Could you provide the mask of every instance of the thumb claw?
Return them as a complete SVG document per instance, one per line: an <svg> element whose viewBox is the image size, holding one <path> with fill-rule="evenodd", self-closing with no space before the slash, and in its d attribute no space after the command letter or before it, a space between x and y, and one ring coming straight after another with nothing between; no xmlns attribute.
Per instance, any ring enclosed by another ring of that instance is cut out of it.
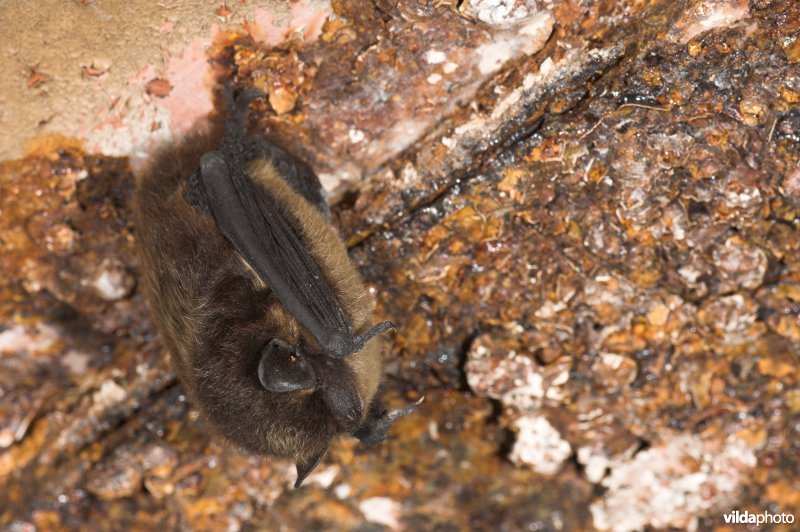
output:
<svg viewBox="0 0 800 532"><path fill-rule="evenodd" d="M355 338L355 342L358 347L357 350L362 349L367 342L374 337L388 331L396 328L395 323L388 321L384 321L379 323L363 334Z"/></svg>
<svg viewBox="0 0 800 532"><path fill-rule="evenodd" d="M331 331L325 341L320 342L326 354L335 358L344 358L361 350L373 337L395 328L394 323L387 321L383 321L359 336L354 337L347 333L343 333L339 331Z"/></svg>
<svg viewBox="0 0 800 532"><path fill-rule="evenodd" d="M424 396L412 403L401 408L390 410L384 415L389 418L394 422L416 411L419 407L424 401L425 397Z"/></svg>
<svg viewBox="0 0 800 532"><path fill-rule="evenodd" d="M388 436L388 431L396 421L412 413L417 410L420 404L424 401L424 396L418 400L404 407L386 411L379 417L373 418L366 423L357 431L353 435L363 443L369 445L373 445L383 442Z"/></svg>

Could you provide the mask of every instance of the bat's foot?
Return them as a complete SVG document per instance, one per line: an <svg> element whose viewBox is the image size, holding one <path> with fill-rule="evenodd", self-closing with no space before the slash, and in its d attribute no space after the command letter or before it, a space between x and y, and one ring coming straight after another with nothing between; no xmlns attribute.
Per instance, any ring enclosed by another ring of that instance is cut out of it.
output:
<svg viewBox="0 0 800 532"><path fill-rule="evenodd" d="M229 81L225 83L223 90L229 113L226 123L226 135L232 145L236 145L241 142L245 135L245 126L247 114L249 110L249 104L256 99L265 97L264 92L256 88L248 88L234 95L233 84Z"/></svg>
<svg viewBox="0 0 800 532"><path fill-rule="evenodd" d="M237 114L242 113L242 114L246 113L249 104L256 99L266 97L265 93L258 88L252 87L244 90L235 95L234 94L233 84L229 81L225 83L223 90L226 103L230 112Z"/></svg>
<svg viewBox="0 0 800 532"><path fill-rule="evenodd" d="M416 411L424 400L424 396L417 401L401 408L385 411L381 416L370 419L359 429L353 435L363 443L370 445L376 445L386 440L388 436L388 431L397 420Z"/></svg>

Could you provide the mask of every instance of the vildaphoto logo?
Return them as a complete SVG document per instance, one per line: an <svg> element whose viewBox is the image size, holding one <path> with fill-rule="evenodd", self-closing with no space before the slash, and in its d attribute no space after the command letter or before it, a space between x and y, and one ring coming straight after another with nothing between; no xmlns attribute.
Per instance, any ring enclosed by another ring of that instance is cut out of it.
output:
<svg viewBox="0 0 800 532"><path fill-rule="evenodd" d="M773 524L793 524L795 521L795 515L785 513L775 514L767 512L757 513L752 513L748 511L741 512L737 510L722 515L726 524L754 524L758 525Z"/></svg>

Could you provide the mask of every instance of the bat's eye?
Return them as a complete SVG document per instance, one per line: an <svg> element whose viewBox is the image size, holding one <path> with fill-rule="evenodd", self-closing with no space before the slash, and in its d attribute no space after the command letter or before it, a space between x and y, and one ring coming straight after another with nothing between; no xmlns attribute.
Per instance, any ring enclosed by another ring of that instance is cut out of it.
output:
<svg viewBox="0 0 800 532"><path fill-rule="evenodd" d="M305 356L297 354L294 348L284 341L276 338L270 341L264 349L258 367L258 377L263 387L270 392L279 393L284 393L315 388L317 380L313 369Z"/></svg>

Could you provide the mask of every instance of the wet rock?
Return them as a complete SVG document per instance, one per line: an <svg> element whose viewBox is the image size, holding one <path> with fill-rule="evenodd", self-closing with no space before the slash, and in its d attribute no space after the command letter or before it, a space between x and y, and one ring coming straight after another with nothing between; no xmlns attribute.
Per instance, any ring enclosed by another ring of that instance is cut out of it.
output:
<svg viewBox="0 0 800 532"><path fill-rule="evenodd" d="M737 487L756 465L755 449L747 442L733 438L729 441L704 441L699 437L677 436L663 442L614 467L609 476L601 482L609 491L591 505L594 525L601 530L634 530L649 526L660 528L670 527L693 528L698 524L698 516L706 514L711 510L722 512L735 500Z"/></svg>
<svg viewBox="0 0 800 532"><path fill-rule="evenodd" d="M725 241L723 245L715 249L713 257L721 275L720 292L730 292L743 288L752 290L758 288L762 282L768 266L768 259L764 251L744 241L739 236L733 236Z"/></svg>
<svg viewBox="0 0 800 532"><path fill-rule="evenodd" d="M529 415L516 419L512 425L516 432L516 440L509 455L510 460L516 464L526 464L538 473L546 475L553 475L557 473L566 459L571 455L572 451L570 446L543 416Z"/></svg>
<svg viewBox="0 0 800 532"><path fill-rule="evenodd" d="M757 306L754 301L739 294L709 300L707 304L699 310L698 316L702 323L710 327L711 332L725 343L735 345L739 345L749 341L753 341L756 337L763 333L763 325L757 322Z"/></svg>
<svg viewBox="0 0 800 532"><path fill-rule="evenodd" d="M496 341L486 334L474 340L470 348L465 368L470 388L477 394L501 400L504 405L511 407L520 412L535 411L542 405L545 400L556 401L563 396L563 386L569 379L568 367L562 363L552 364L545 367L534 361L531 355L518 351L528 346L519 345L516 340Z"/></svg>
<svg viewBox="0 0 800 532"><path fill-rule="evenodd" d="M386 497L373 497L363 501L359 504L359 508L367 521L385 526L391 529L395 529L399 528L399 523L400 505L395 501Z"/></svg>
<svg viewBox="0 0 800 532"><path fill-rule="evenodd" d="M237 85L262 87L271 97L254 104L254 123L303 156L338 190L334 217L376 301L379 315L399 324L387 361L387 407L426 397L418 412L398 422L383 445L369 448L347 439L335 444L302 490L292 490L293 464L245 454L212 434L170 373L166 349L157 337L135 283L138 275L130 203L133 180L126 160L87 155L73 144L38 151L0 167L0 391L0 527L60 528L244 528L572 529L713 528L731 507L799 513L796 490L800 335L800 197L796 39L800 7L788 1L601 2L374 2L333 2L319 40L291 39L275 47L237 31L211 49L215 68L234 72Z"/></svg>
<svg viewBox="0 0 800 532"><path fill-rule="evenodd" d="M107 301L114 301L122 299L130 295L135 285L135 279L131 274L127 272L123 264L118 261L111 259L104 259L100 265L96 276L91 283L101 297Z"/></svg>

